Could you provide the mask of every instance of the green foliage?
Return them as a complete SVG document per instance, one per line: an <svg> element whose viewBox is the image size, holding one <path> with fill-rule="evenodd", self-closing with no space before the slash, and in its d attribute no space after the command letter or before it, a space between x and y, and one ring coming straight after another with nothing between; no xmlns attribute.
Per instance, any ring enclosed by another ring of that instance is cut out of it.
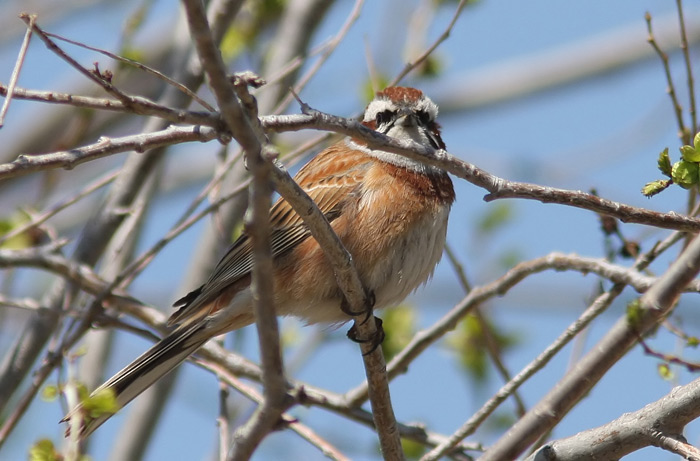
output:
<svg viewBox="0 0 700 461"><path fill-rule="evenodd" d="M672 168L668 152L668 148L665 148L660 154L657 163L658 167L662 174L670 178L672 174Z"/></svg>
<svg viewBox="0 0 700 461"><path fill-rule="evenodd" d="M657 163L657 165L662 174L672 179L669 180L658 180L647 183L642 189L643 195L650 197L659 193L668 187L672 184L676 184L685 189L689 189L700 184L700 132L694 136L693 145L684 145L679 148L681 155L681 159L672 165L668 153L668 148L664 149L660 154Z"/></svg>
<svg viewBox="0 0 700 461"><path fill-rule="evenodd" d="M439 76L444 67L441 61L438 57L433 54L431 54L417 67L416 71L418 77L425 78L433 78Z"/></svg>
<svg viewBox="0 0 700 461"><path fill-rule="evenodd" d="M669 365L670 364L663 362L665 363L660 363L657 368L657 370L662 379L669 381L673 379L674 379L674 374Z"/></svg>
<svg viewBox="0 0 700 461"><path fill-rule="evenodd" d="M81 402L85 415L90 418L97 418L104 415L110 415L115 413L120 409L116 399L116 395L113 389L102 389L89 396L83 397L86 392L79 392L81 395ZM81 390L79 391L84 391L84 386Z"/></svg>
<svg viewBox="0 0 700 461"><path fill-rule="evenodd" d="M693 146L685 145L680 147L680 149L683 159L689 162L700 162L700 132L695 135L693 142Z"/></svg>
<svg viewBox="0 0 700 461"><path fill-rule="evenodd" d="M62 455L56 450L52 441L48 439L41 439L31 446L29 452L29 461L60 461L64 459Z"/></svg>
<svg viewBox="0 0 700 461"><path fill-rule="evenodd" d="M258 38L267 26L278 21L287 3L287 0L262 0L247 3L245 8L247 14L242 14L238 20L227 29L224 36L220 47L224 59L228 61L232 60L239 56L243 50L255 47Z"/></svg>
<svg viewBox="0 0 700 461"><path fill-rule="evenodd" d="M141 4L128 16L124 25L123 34L126 38L130 40L143 26L150 10L153 5L153 0L146 0Z"/></svg>
<svg viewBox="0 0 700 461"><path fill-rule="evenodd" d="M133 46L134 36L146 25L146 21L154 3L154 0L143 0L141 4L128 16L125 22L122 33L122 43L118 54L123 57L138 62L144 62L145 56L140 46ZM131 67L123 62L119 62L116 66L120 69L127 69Z"/></svg>
<svg viewBox="0 0 700 461"><path fill-rule="evenodd" d="M488 234L501 228L508 224L512 220L514 215L512 205L506 202L498 202L487 208L487 212L477 221L477 229L480 234Z"/></svg>
<svg viewBox="0 0 700 461"><path fill-rule="evenodd" d="M389 84L389 80L387 76L383 74L374 75L374 79L367 79L362 85L361 90L361 94L363 101L367 104L374 99L376 92L384 89Z"/></svg>
<svg viewBox="0 0 700 461"><path fill-rule="evenodd" d="M651 197L659 193L668 187L672 184L672 180L657 180L647 183L642 189L642 194L647 197Z"/></svg>
<svg viewBox="0 0 700 461"><path fill-rule="evenodd" d="M126 45L121 48L120 55L125 58L137 62L142 62L146 60L146 56L141 49L127 45ZM119 64L122 66L122 63Z"/></svg>
<svg viewBox="0 0 700 461"><path fill-rule="evenodd" d="M698 184L698 163L684 160L681 160L673 165L672 172L672 179L674 183L685 189L688 189L694 185Z"/></svg>
<svg viewBox="0 0 700 461"><path fill-rule="evenodd" d="M51 402L56 400L60 393L58 386L52 385L48 385L43 388L41 393L41 397L44 401Z"/></svg>
<svg viewBox="0 0 700 461"><path fill-rule="evenodd" d="M419 459L422 455L426 453L426 447L422 444L413 440L402 438L401 443L403 451L407 459Z"/></svg>
<svg viewBox="0 0 700 461"><path fill-rule="evenodd" d="M695 348L699 346L700 344L700 339L694 336L690 336L686 338L686 346Z"/></svg>
<svg viewBox="0 0 700 461"><path fill-rule="evenodd" d="M643 310L640 303L639 299L636 299L628 303L626 310L626 314L627 320L630 326L636 329L639 329L643 316Z"/></svg>
<svg viewBox="0 0 700 461"><path fill-rule="evenodd" d="M246 47L250 39L241 28L235 27L231 27L227 29L221 43L220 48L224 60L230 61L237 57Z"/></svg>
<svg viewBox="0 0 700 461"><path fill-rule="evenodd" d="M30 220L30 216L25 212L19 211L6 218L0 218L0 237L5 235L26 224ZM29 247L33 245L33 239L30 231L28 231L11 238L0 245L0 249L21 249Z"/></svg>
<svg viewBox="0 0 700 461"><path fill-rule="evenodd" d="M401 305L396 307L384 310L382 317L385 337L382 343L382 349L388 361L392 358L408 344L415 332L415 327L416 321L414 309L405 305Z"/></svg>
<svg viewBox="0 0 700 461"><path fill-rule="evenodd" d="M515 248L506 248L499 254L497 259L499 266L505 269L509 269L522 261L523 261L523 254L519 249Z"/></svg>
<svg viewBox="0 0 700 461"><path fill-rule="evenodd" d="M486 320L474 314L468 314L459 324L455 331L446 338L448 346L456 352L460 365L479 382L483 382L488 377L489 361L487 341L493 341L496 348L501 351L510 347L518 342L514 336L501 333L495 327Z"/></svg>

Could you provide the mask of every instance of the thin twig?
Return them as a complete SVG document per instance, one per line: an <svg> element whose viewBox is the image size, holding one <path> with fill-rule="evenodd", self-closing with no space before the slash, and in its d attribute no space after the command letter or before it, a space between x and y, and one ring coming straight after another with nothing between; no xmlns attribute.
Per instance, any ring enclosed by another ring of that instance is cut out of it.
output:
<svg viewBox="0 0 700 461"><path fill-rule="evenodd" d="M119 171L111 171L89 184L76 194L55 204L37 216L32 216L28 222L16 228L0 237L0 247L8 240L42 224L63 210L71 206L92 193L110 183L114 180Z"/></svg>
<svg viewBox="0 0 700 461"><path fill-rule="evenodd" d="M493 327L484 316L479 305L474 307L473 312L478 322L480 323L486 349L492 360L496 368L505 382L509 382L512 378L510 371L506 367L501 356L500 346ZM449 244L445 244L445 252L466 295L470 292L472 288L466 276L463 266L452 249ZM527 411L523 400L518 392L513 392L513 397L518 415L521 416Z"/></svg>
<svg viewBox="0 0 700 461"><path fill-rule="evenodd" d="M359 17L365 0L356 0L352 10L345 22L341 27L337 34L328 42L322 54L299 80L294 87L294 92L299 93L318 72L322 66L332 54L345 37L353 25ZM280 114L286 109L293 98L293 94L289 93L277 105L272 112L274 114Z"/></svg>
<svg viewBox="0 0 700 461"><path fill-rule="evenodd" d="M29 15L22 13L19 17L34 31L50 50L56 54L79 72L103 88L107 92L126 104L130 104L132 98L121 91L112 84L109 77L96 69L91 71L80 64L74 59L66 53L36 24L32 24Z"/></svg>
<svg viewBox="0 0 700 461"><path fill-rule="evenodd" d="M13 99L29 100L53 104L59 104L77 107L120 112L157 117L173 123L188 123L194 125L204 125L218 128L222 128L222 122L218 114L206 112L171 108L155 102L141 96L132 96L128 103L112 98L100 98L62 93L53 91L46 91L30 90L22 88L14 88ZM8 88L0 83L0 96L7 96Z"/></svg>
<svg viewBox="0 0 700 461"><path fill-rule="evenodd" d="M219 461L226 461L229 444L229 431L228 398L229 392L228 387L223 379L219 378L219 415L217 418L217 423L219 434Z"/></svg>
<svg viewBox="0 0 700 461"><path fill-rule="evenodd" d="M565 346L581 331L603 312L607 309L612 302L622 291L625 285L618 283L609 291L600 296L549 346L507 383L503 386L476 412L456 431L442 444L422 457L420 461L431 461L439 459L454 448L455 444L472 434L498 406L517 390L521 385L542 368Z"/></svg>
<svg viewBox="0 0 700 461"><path fill-rule="evenodd" d="M451 21L443 32L429 48L420 56L415 61L407 63L403 70L394 78L388 86L393 86L399 83L404 77L428 58L440 44L444 42L448 38L462 11L467 4L469 0L461 0L456 9Z"/></svg>
<svg viewBox="0 0 700 461"><path fill-rule="evenodd" d="M7 90L7 95L0 111L0 129L4 124L4 119L7 112L14 93L15 88L28 48L32 34L32 29L36 20L36 15L30 15L28 19L28 26L14 67L12 72Z"/></svg>
<svg viewBox="0 0 700 461"><path fill-rule="evenodd" d="M437 459L442 454L446 453L464 438L473 433L484 420L515 390L534 373L540 369L580 331L609 306L628 284L641 292L650 287L657 279L647 281L643 286L637 284L628 277L609 278L610 273L603 275L605 271L599 271L595 273L616 283L608 292L600 295L573 324L568 327L563 333L534 360L524 368L509 382L505 385L488 401L445 442L427 455L428 459ZM634 267L637 271L642 271L659 255L683 237L683 233L677 232L670 235L663 241L654 246L650 251L639 256L635 262ZM605 265L615 266L605 260L599 260Z"/></svg>
<svg viewBox="0 0 700 461"><path fill-rule="evenodd" d="M221 382L235 389L247 398L261 406L264 401L264 397L257 390L241 381L237 376L228 369L220 364L206 360L195 358L194 362L203 368L214 372L219 378ZM281 415L281 421L285 421L285 426L299 435L321 451L327 458L339 461L344 461L348 459L340 451L309 428L295 419L289 414L285 413ZM297 387L291 392L303 398L302 393L297 391L301 387Z"/></svg>
<svg viewBox="0 0 700 461"><path fill-rule="evenodd" d="M46 35L71 44L93 51L97 52L117 61L133 66L155 76L164 81L197 102L209 111L214 112L215 110L213 107L184 85L176 81L159 71L137 61L123 57L105 50L87 45L83 43L66 38L57 34L46 32Z"/></svg>
<svg viewBox="0 0 700 461"><path fill-rule="evenodd" d="M652 27L652 15L647 11L645 18L647 24L648 36L647 40L656 52L662 62L667 82L667 91L671 99L673 105L679 132L679 136L684 144L690 144L690 136L689 131L683 120L683 110L678 99L673 81L668 56L660 47L655 38Z"/></svg>
<svg viewBox="0 0 700 461"><path fill-rule="evenodd" d="M531 410L505 433L483 456L484 461L491 460L514 459L536 440L542 433L548 431L564 417L583 396L589 392L612 367L634 347L639 337L645 335L671 313L681 293L700 271L700 239L696 236L686 248L677 260L672 263L669 268L639 299L635 319L623 314L593 348L578 362L573 370L565 375Z"/></svg>
<svg viewBox="0 0 700 461"><path fill-rule="evenodd" d="M681 47L685 61L687 77L687 82L689 94L689 111L691 119L690 136L693 136L698 129L697 120L696 99L694 91L694 81L687 33L686 30L686 23L684 17L682 0L676 0L679 22L681 41ZM690 144L690 142L685 142L685 144Z"/></svg>

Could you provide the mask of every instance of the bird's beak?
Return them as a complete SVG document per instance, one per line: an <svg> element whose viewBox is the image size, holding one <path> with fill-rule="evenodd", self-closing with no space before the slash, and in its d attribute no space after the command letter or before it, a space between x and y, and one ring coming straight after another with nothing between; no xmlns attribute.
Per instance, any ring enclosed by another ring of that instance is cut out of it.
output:
<svg viewBox="0 0 700 461"><path fill-rule="evenodd" d="M399 112L398 117L395 122L395 125L405 127L413 127L418 125L418 119L415 113L408 109L404 109Z"/></svg>

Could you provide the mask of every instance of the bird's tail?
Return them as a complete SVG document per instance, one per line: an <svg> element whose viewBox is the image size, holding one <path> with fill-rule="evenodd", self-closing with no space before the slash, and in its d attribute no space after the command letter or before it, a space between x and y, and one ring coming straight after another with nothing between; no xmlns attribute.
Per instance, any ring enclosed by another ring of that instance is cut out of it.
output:
<svg viewBox="0 0 700 461"><path fill-rule="evenodd" d="M185 360L211 337L204 329L204 324L200 323L177 329L156 344L94 391L92 396L110 389L116 399L117 408L120 409ZM61 422L67 421L79 413L83 419L80 435L81 439L86 437L112 416L112 412L103 412L97 415L89 415L82 404L71 411Z"/></svg>

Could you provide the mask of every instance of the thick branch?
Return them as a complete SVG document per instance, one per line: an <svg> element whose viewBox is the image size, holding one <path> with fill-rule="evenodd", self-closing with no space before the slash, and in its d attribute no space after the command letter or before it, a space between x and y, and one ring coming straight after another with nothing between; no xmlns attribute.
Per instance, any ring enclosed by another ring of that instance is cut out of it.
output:
<svg viewBox="0 0 700 461"><path fill-rule="evenodd" d="M619 418L602 426L581 432L571 437L551 442L540 448L527 459L531 461L562 461L584 459L619 459L628 454L647 446L657 446L683 455L684 459L700 461L700 452L694 447L678 442L684 440L682 434L685 426L700 416L700 378L686 385L676 387L668 395L657 401L649 404L636 412L626 413ZM681 450L677 444L685 445L685 449ZM679 443L669 443L669 438Z"/></svg>

